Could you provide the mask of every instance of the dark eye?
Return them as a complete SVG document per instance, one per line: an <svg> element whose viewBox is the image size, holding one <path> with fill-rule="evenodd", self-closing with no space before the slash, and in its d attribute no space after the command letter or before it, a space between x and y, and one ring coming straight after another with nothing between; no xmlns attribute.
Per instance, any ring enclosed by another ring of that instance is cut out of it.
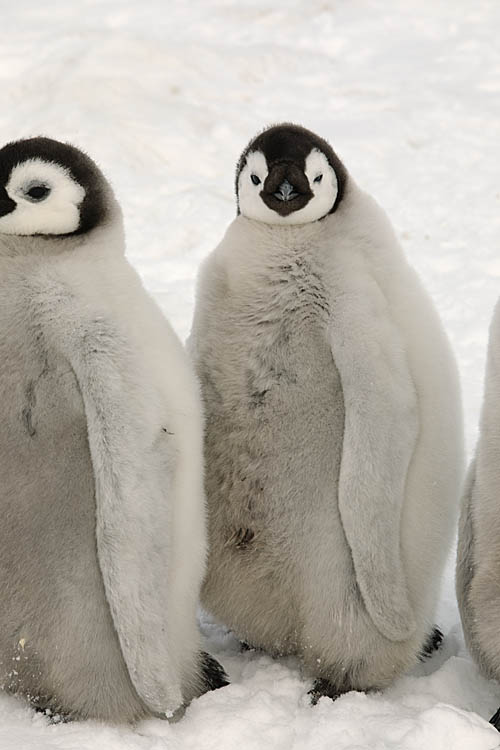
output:
<svg viewBox="0 0 500 750"><path fill-rule="evenodd" d="M315 184L316 183L320 183L322 180L323 175L321 174L314 179Z"/></svg>
<svg viewBox="0 0 500 750"><path fill-rule="evenodd" d="M253 174L251 176L252 183L255 185L259 185L261 182L260 178L257 175Z"/></svg>
<svg viewBox="0 0 500 750"><path fill-rule="evenodd" d="M49 194L51 192L49 187L45 185L33 185L25 192L25 196L29 199L34 202L40 201L46 198Z"/></svg>

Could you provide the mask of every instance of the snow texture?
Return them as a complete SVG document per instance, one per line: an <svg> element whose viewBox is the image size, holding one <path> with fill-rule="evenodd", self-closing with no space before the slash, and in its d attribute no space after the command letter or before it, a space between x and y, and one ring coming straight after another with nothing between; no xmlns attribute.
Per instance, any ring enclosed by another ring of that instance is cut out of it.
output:
<svg viewBox="0 0 500 750"><path fill-rule="evenodd" d="M0 34L0 129L2 143L25 136L43 134L72 142L88 150L111 179L125 212L129 257L182 338L188 333L193 307L194 280L198 263L220 239L235 211L233 181L236 160L248 140L265 125L284 120L297 121L329 139L361 187L372 193L388 212L407 253L433 295L457 354L463 383L468 447L471 452L477 435L488 327L500 283L500 47L498 43L500 4L495 0L292 0L280 4L259 0L44 0L2 0ZM445 750L492 750L500 747L500 735L485 722L500 704L500 686L481 677L465 651L454 597L453 561L450 557L437 619L447 637L442 650L383 694L349 693L334 703L324 698L312 709L306 694L310 686L294 660L275 660L256 652L240 653L234 638L205 618L202 623L208 647L226 665L233 685L195 700L176 724L151 720L134 729L105 727L92 722L52 725L12 697L0 696L0 750L235 750Z"/></svg>

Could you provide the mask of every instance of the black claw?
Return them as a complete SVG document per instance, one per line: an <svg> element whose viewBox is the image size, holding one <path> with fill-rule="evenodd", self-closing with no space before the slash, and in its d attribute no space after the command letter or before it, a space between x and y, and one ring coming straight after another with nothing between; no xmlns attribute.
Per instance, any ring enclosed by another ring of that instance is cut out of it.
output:
<svg viewBox="0 0 500 750"><path fill-rule="evenodd" d="M325 696L335 700L343 693L339 689L328 680L323 678L315 679L312 689L308 693L311 697L311 705L316 705L321 697Z"/></svg>
<svg viewBox="0 0 500 750"><path fill-rule="evenodd" d="M223 668L216 659L206 652L202 652L201 656L202 660L202 670L204 681L204 692L215 690L230 684L228 676Z"/></svg>
<svg viewBox="0 0 500 750"><path fill-rule="evenodd" d="M438 627L435 626L432 631L429 635L424 643L420 652L419 659L422 661L432 656L435 651L438 650L442 643L444 638L443 634Z"/></svg>
<svg viewBox="0 0 500 750"><path fill-rule="evenodd" d="M490 720L489 724L492 724L500 733L500 707Z"/></svg>
<svg viewBox="0 0 500 750"><path fill-rule="evenodd" d="M239 641L240 647L241 652L254 651L256 650L254 646L245 641Z"/></svg>

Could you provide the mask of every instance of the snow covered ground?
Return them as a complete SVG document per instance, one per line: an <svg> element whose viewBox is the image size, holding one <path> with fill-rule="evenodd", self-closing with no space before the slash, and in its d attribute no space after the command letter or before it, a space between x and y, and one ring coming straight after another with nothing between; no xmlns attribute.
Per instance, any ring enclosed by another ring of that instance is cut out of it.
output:
<svg viewBox="0 0 500 750"><path fill-rule="evenodd" d="M235 161L248 139L265 124L285 120L299 121L329 139L355 177L387 209L410 258L430 288L456 350L463 381L468 449L475 444L488 325L500 285L500 4L495 0L288 0L88 0L0 0L0 141L41 133L70 141L87 149L112 180L125 212L129 256L181 336L188 334L193 306L194 279L199 261L216 244L234 214L233 177ZM500 736L485 721L500 704L500 686L482 679L464 648L454 596L452 560L446 575L437 621L448 635L442 651L382 695L348 694L334 703L325 699L311 709L306 694L310 686L293 660L276 661L255 652L240 653L233 638L207 620L202 623L209 645L229 671L233 685L195 701L178 724L150 720L134 730L81 723L51 726L15 699L0 695L0 750L235 750L443 750L492 750L500 747Z"/></svg>

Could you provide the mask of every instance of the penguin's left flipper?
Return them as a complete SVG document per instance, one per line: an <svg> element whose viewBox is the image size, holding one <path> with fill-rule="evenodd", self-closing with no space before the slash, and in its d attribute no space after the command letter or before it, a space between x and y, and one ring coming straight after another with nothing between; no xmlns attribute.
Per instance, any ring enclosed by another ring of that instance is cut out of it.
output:
<svg viewBox="0 0 500 750"><path fill-rule="evenodd" d="M230 684L228 676L220 663L216 659L206 652L202 652L201 656L202 662L202 673L204 684L204 688L203 692L209 692L226 686Z"/></svg>
<svg viewBox="0 0 500 750"><path fill-rule="evenodd" d="M330 331L332 355L340 376L345 406L345 421L338 490L338 504L344 530L352 555L356 578L366 609L379 632L392 641L404 641L411 637L417 627L410 599L401 550L401 518L406 497L409 468L418 439L419 427L417 395L406 354L405 342L392 319L385 299L361 260L353 257L351 262L361 264L349 288L336 298L331 317L338 322Z"/></svg>
<svg viewBox="0 0 500 750"><path fill-rule="evenodd" d="M442 643L444 638L443 634L438 627L434 626L433 630L428 636L423 645L419 657L420 661L424 661L426 659L431 657L435 651L439 649Z"/></svg>
<svg viewBox="0 0 500 750"><path fill-rule="evenodd" d="M500 733L500 707L490 720L489 724L492 724Z"/></svg>
<svg viewBox="0 0 500 750"><path fill-rule="evenodd" d="M101 316L91 316L63 287L58 294L67 296L64 318L56 328L48 331L57 347L66 358L76 380L83 402L95 485L97 553L107 599L125 663L137 693L152 712L163 715L174 712L183 702L181 679L178 668L178 656L172 651L178 646L169 636L169 613L175 605L167 582L170 577L169 554L172 544L169 534L174 487L170 437L163 426L165 418L163 398L153 387L125 333L115 323Z"/></svg>

